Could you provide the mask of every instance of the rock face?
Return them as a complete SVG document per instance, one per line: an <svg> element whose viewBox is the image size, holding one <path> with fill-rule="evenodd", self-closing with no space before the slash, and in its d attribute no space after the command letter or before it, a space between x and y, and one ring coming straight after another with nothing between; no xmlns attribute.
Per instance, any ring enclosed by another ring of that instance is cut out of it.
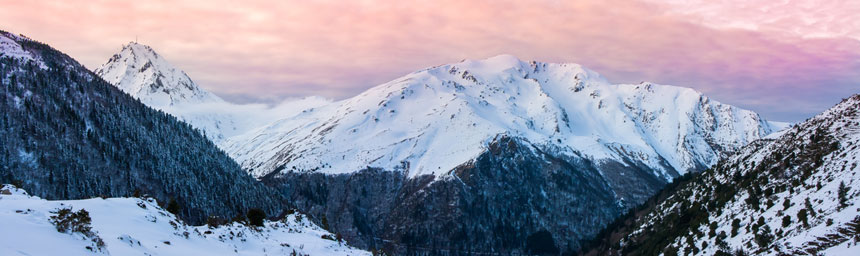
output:
<svg viewBox="0 0 860 256"><path fill-rule="evenodd" d="M190 126L165 113L150 108L103 80L68 56L44 44L0 31L0 108L0 182L16 184L45 199L80 199L101 196L112 197L148 194L166 203L175 200L181 207L177 214L187 221L200 224L210 215L229 217L242 214L250 208L262 208L270 214L278 214L283 203L282 197L253 179L222 151Z"/></svg>
<svg viewBox="0 0 860 256"><path fill-rule="evenodd" d="M755 255L855 255L860 249L856 244L860 239L860 192L857 187L860 182L860 108L860 95L854 95L821 114L782 132L748 145L736 154L724 159L712 168L694 177L679 180L658 196L651 199L645 205L611 225L588 250L591 255L655 255L659 254L728 255L750 254Z"/></svg>

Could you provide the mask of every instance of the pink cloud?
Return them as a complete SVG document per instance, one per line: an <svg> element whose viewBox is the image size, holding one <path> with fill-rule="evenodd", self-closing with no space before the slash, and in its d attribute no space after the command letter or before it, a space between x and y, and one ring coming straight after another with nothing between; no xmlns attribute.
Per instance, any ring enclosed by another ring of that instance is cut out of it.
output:
<svg viewBox="0 0 860 256"><path fill-rule="evenodd" d="M665 6L633 1L396 1L390 3L366 1L312 1L278 2L245 1L241 4L225 1L102 1L36 2L0 0L0 23L3 29L25 34L61 49L91 68L99 65L123 44L138 37L187 72L202 86L229 99L253 99L305 95L322 95L335 98L344 98L407 73L435 65L508 53L524 59L554 62L577 62L600 72L615 82L650 81L696 88L722 101L753 109L775 119L798 120L820 111L858 89L860 80L860 45L857 40L845 38L808 39L772 33L705 26L676 11L668 12Z"/></svg>

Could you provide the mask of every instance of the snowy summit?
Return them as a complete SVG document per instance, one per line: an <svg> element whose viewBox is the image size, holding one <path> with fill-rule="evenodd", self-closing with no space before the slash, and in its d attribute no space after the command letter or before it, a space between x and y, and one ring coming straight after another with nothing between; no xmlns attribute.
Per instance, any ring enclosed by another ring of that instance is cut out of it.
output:
<svg viewBox="0 0 860 256"><path fill-rule="evenodd" d="M120 52L112 56L110 60L95 70L96 74L125 92L142 101L146 105L156 107L164 107L182 103L195 103L222 102L220 98L213 94L198 87L185 72L175 67L154 51L151 47L135 42L130 42L122 48Z"/></svg>

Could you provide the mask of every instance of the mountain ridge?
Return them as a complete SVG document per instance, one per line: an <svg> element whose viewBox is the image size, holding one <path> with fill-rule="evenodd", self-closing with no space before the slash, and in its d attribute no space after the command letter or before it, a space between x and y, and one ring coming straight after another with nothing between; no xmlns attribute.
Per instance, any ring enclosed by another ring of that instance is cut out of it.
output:
<svg viewBox="0 0 860 256"><path fill-rule="evenodd" d="M276 170L317 171L336 173L355 171L367 166L389 169L409 169L410 175L432 174L439 176L478 155L492 138L501 134L525 137L536 143L553 144L589 154L595 160L614 157L627 151L644 156L653 168L660 169L666 178L692 170L700 170L715 162L719 151L736 149L745 144L784 127L782 123L768 122L753 112L716 102L691 89L645 83L637 85L614 85L595 72L574 64L556 64L522 61L510 55L499 56L477 61L470 60L421 70L370 89L354 97L306 111L298 116L278 121L257 132L238 136L225 142L224 148L248 170L258 177ZM695 149L682 148L686 138L697 144ZM660 126L660 122L680 125L676 131ZM678 105L686 112L672 111L672 104ZM674 141L656 141L657 136ZM670 168L661 166L665 160ZM345 160L349 156L360 160ZM666 105L655 101L667 100ZM434 145L445 149L439 152ZM663 93L671 96L659 98Z"/></svg>

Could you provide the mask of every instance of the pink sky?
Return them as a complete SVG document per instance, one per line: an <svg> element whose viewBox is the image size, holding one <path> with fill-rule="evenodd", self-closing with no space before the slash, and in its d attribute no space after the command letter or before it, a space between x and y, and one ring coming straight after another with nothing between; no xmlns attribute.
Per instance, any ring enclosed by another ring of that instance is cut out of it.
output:
<svg viewBox="0 0 860 256"><path fill-rule="evenodd" d="M241 1L122 1L28 1L0 0L0 29L23 34L56 47L94 69L136 36L187 73L201 86L229 100L240 102L275 102L287 97L317 95L340 99L351 97L366 89L423 68L468 59L478 59L508 53L527 61L576 62L592 69L616 83L648 81L695 88L717 100L751 109L773 120L802 121L860 90L860 5L857 1L783 1L714 1L645 0L641 1L410 1Z"/></svg>

